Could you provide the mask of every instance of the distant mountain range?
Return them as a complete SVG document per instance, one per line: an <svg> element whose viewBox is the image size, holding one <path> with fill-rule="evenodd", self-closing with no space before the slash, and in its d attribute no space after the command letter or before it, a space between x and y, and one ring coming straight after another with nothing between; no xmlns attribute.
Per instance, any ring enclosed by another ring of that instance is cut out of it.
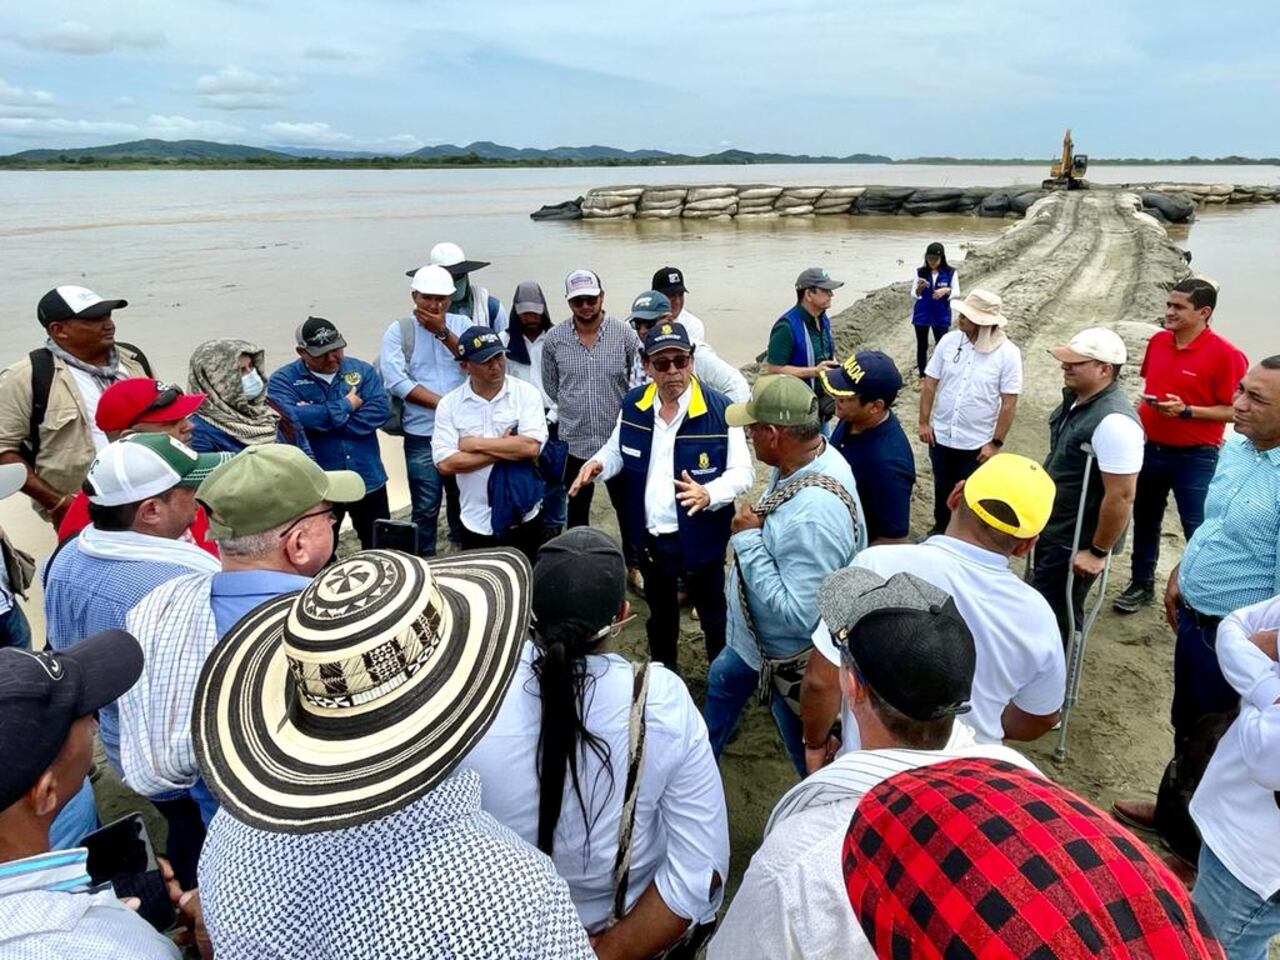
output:
<svg viewBox="0 0 1280 960"><path fill-rule="evenodd" d="M692 157L659 150L626 150L598 145L544 149L512 147L488 141L476 141L464 146L445 144L428 146L406 154L396 154L289 146L256 147L199 140L173 140L145 139L93 147L26 150L0 158L10 165L25 163L147 162L154 163L268 161L285 162L302 159L365 161L384 158L463 162L474 160L491 163L549 163L586 164L596 162L625 163L831 163L890 163L891 157L858 153L847 157L795 155L728 150L704 156Z"/></svg>
<svg viewBox="0 0 1280 960"><path fill-rule="evenodd" d="M396 154L280 145L267 148L198 140L143 139L93 147L28 150L0 157L0 167L11 169L34 166L157 165L288 167L333 166L409 167L418 166L518 165L543 166L599 165L636 166L651 165L834 164L1043 164L1044 158L988 158L920 157L897 160L884 155L859 153L844 156L761 153L732 149L694 157L655 149L627 150L599 145L545 149L512 147L488 141L475 141L464 146L445 144L428 146L409 153ZM1093 164L1171 165L1278 164L1277 158L1226 157L1206 160L1195 156L1181 159L1091 158Z"/></svg>

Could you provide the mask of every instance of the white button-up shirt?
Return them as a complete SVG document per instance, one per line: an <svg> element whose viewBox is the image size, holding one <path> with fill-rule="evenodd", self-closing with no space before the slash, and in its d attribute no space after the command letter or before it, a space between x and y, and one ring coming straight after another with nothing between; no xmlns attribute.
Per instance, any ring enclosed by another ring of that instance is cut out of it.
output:
<svg viewBox="0 0 1280 960"><path fill-rule="evenodd" d="M1242 696L1240 713L1219 742L1189 807L1204 842L1238 881L1267 901L1280 891L1280 809L1277 799L1280 784L1280 667L1248 639L1254 632L1280 627L1280 596L1236 611L1220 623L1215 646L1224 677Z"/></svg>
<svg viewBox="0 0 1280 960"><path fill-rule="evenodd" d="M535 340L529 340L528 337L523 337L530 360L528 365L514 361L508 354L507 367L509 375L531 384L539 390L543 397L544 408L550 411L554 409L554 403L545 392L543 385L543 367L542 363L545 344L545 332ZM509 344L512 336L523 336L516 327L501 334L504 343Z"/></svg>
<svg viewBox="0 0 1280 960"><path fill-rule="evenodd" d="M1020 394L1022 387L1022 364L1019 348L1007 339L995 350L988 354L977 353L973 344L961 330L953 330L945 335L936 345L924 374L938 381L931 421L937 444L959 450L977 450L993 439L1002 396Z"/></svg>
<svg viewBox="0 0 1280 960"><path fill-rule="evenodd" d="M547 440L547 426L540 392L527 382L508 376L499 392L489 401L473 392L469 380L442 397L437 407L432 442L432 456L436 464L459 452L458 442L465 437L499 438L513 425L519 435L536 439L541 447ZM457 476L462 523L471 532L485 536L493 535L491 510L488 495L488 482L492 464ZM540 505L523 518L528 520L537 515Z"/></svg>
<svg viewBox="0 0 1280 960"><path fill-rule="evenodd" d="M661 397L654 397L654 422L644 498L646 530L654 536L675 533L678 529L678 506L674 481L674 451L677 435L688 413L692 392L692 382L678 399L676 414L669 423L661 415ZM710 498L709 510L729 505L735 497L749 490L755 477L743 428L729 427L728 432L728 447L726 468L722 474L704 485ZM609 480L624 468L620 444L621 413L618 420L607 442L592 458L604 465L599 480Z"/></svg>

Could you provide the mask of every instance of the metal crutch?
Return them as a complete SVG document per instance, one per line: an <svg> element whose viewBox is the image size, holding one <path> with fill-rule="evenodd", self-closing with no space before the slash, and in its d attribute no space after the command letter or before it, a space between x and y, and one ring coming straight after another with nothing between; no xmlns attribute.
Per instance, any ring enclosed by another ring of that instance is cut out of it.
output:
<svg viewBox="0 0 1280 960"><path fill-rule="evenodd" d="M1065 761L1069 716L1077 701L1088 635L1103 606L1112 555L1108 552L1099 580L1096 598L1092 606L1084 612L1083 624L1076 625L1073 597L1074 579L1074 556L1078 552L1090 477L1095 454L1091 444L1085 443L1080 446L1087 456L1071 553L1072 563L1069 567L1065 589L1068 630L1067 666L1064 703L1062 708L1058 742L1053 753L1054 762Z"/></svg>

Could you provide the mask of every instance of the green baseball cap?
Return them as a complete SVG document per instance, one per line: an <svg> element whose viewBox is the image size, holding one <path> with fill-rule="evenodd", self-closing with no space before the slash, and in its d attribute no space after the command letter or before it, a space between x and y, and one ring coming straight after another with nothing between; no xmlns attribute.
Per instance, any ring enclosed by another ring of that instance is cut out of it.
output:
<svg viewBox="0 0 1280 960"><path fill-rule="evenodd" d="M772 374L759 377L753 386L751 398L744 403L734 403L727 407L725 417L730 426L744 426L755 423L783 426L798 426L808 424L817 424L819 419L817 397L811 388L798 378L783 374Z"/></svg>
<svg viewBox="0 0 1280 960"><path fill-rule="evenodd" d="M215 539L236 538L266 531L300 516L321 502L348 503L362 499L366 493L363 479L354 471L324 471L297 447L281 444L264 444L247 447L211 473L197 489L196 497L206 508L211 533Z"/></svg>
<svg viewBox="0 0 1280 960"><path fill-rule="evenodd" d="M89 501L100 506L116 506L140 502L177 487L198 487L229 456L215 453L198 453L167 433L136 433L110 443L99 452L90 466L86 478L91 490Z"/></svg>

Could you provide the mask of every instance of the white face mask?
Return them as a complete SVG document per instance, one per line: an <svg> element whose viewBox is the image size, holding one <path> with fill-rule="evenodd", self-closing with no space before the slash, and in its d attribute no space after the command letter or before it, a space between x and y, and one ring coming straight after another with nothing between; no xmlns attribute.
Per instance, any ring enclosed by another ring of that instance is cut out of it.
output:
<svg viewBox="0 0 1280 960"><path fill-rule="evenodd" d="M256 369L251 369L246 373L242 374L241 378L242 386L245 396L249 399L255 399L263 393L264 389L264 383L261 376Z"/></svg>

